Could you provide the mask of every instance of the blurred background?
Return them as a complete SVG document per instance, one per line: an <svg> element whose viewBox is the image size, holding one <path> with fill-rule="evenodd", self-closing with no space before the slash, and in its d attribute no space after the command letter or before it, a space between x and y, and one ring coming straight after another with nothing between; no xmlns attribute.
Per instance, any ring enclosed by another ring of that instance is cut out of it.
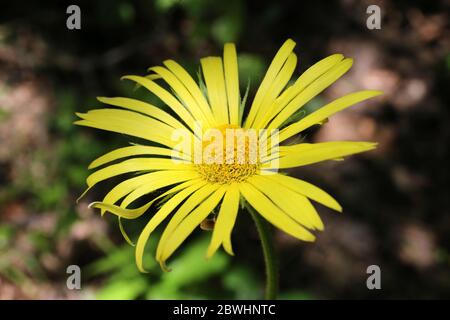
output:
<svg viewBox="0 0 450 320"><path fill-rule="evenodd" d="M243 92L250 79L250 98L273 56L284 41L290 37L298 43L295 51L299 57L297 75L318 60L332 53L342 53L356 60L350 72L307 106L313 108L344 94L361 89L382 89L385 96L351 108L332 117L328 123L307 135L309 141L342 140L379 141L378 150L339 162L330 162L304 167L292 173L329 191L344 206L344 214L337 214L317 205L326 226L315 243L306 244L276 231L275 239L279 257L281 299L377 298L450 298L450 253L449 118L450 43L448 17L449 1L281 1L249 1L163 0L147 1L105 0L100 1L39 1L30 2L10 1L2 6L0 14L0 299L193 299L202 298L257 299L262 297L264 288L264 266L255 228L248 215L240 215L232 237L236 255L233 259L222 252L206 263L203 256L211 233L199 229L170 262L172 273L163 273L153 261L154 247L160 234L153 235L145 259L151 273L140 274L134 264L134 250L121 237L116 220L110 214L101 219L98 212L88 209L88 203L101 198L112 182L90 193L79 203L74 202L84 189L88 163L99 155L132 141L130 137L74 126L75 112L98 107L95 96L129 96L152 100L144 91L118 79L123 74L145 74L147 68L172 57L196 75L200 58L207 55L221 55L223 43L232 41L237 43ZM66 29L66 6L75 3L81 7L81 30ZM82 269L82 290L68 290L66 268L74 263ZM383 18L380 30L368 30L366 8L372 4L380 5ZM381 267L382 290L368 290L366 268L373 263ZM143 219L125 225L135 239L149 215Z"/></svg>

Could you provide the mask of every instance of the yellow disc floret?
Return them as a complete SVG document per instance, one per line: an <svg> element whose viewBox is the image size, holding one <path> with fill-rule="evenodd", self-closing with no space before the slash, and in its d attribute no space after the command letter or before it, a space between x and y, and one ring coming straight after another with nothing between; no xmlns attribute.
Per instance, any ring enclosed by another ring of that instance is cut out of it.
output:
<svg viewBox="0 0 450 320"><path fill-rule="evenodd" d="M244 181L249 177L256 174L259 170L260 164L258 156L258 135L250 129L244 129L231 125L226 125L214 129L202 137L202 153L201 162L196 164L196 168L202 177L207 181L212 183L225 184Z"/></svg>

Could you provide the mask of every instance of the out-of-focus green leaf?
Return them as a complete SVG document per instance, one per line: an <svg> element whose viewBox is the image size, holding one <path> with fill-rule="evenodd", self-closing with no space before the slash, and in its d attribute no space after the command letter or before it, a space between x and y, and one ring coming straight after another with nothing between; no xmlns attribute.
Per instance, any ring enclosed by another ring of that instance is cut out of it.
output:
<svg viewBox="0 0 450 320"><path fill-rule="evenodd" d="M14 231L12 227L8 225L1 225L0 228L0 250L8 246L14 234Z"/></svg>
<svg viewBox="0 0 450 320"><path fill-rule="evenodd" d="M241 32L242 26L241 16L237 10L226 15L221 17L214 22L211 29L212 36L220 43L232 42L236 42Z"/></svg>
<svg viewBox="0 0 450 320"><path fill-rule="evenodd" d="M316 298L312 295L304 291L287 291L289 292L280 293L279 298L279 299L292 300L309 300L314 299Z"/></svg>
<svg viewBox="0 0 450 320"><path fill-rule="evenodd" d="M259 283L251 269L247 267L241 265L235 267L232 269L227 271L227 273L223 275L223 281L224 287L232 291L235 299L257 299L261 297L262 293L262 289Z"/></svg>
<svg viewBox="0 0 450 320"><path fill-rule="evenodd" d="M171 272L162 274L160 282L151 288L147 297L154 299L169 299L188 298L188 295L183 295L182 287L188 287L194 283L206 280L212 276L223 272L228 264L229 258L222 252L217 252L209 261L205 257L206 250L209 243L209 238L202 237L201 239L197 240L180 252L180 256L173 259L169 266L172 270ZM194 298L191 294L190 298Z"/></svg>
<svg viewBox="0 0 450 320"><path fill-rule="evenodd" d="M136 279L131 279L113 282L112 282L105 286L97 293L96 298L102 300L128 300L137 298L141 294L145 291L147 286L147 282L142 278L134 278Z"/></svg>
<svg viewBox="0 0 450 320"><path fill-rule="evenodd" d="M239 75L241 87L245 87L250 79L251 84L259 83L262 77L266 67L264 60L260 56L251 54L241 53L238 56Z"/></svg>
<svg viewBox="0 0 450 320"><path fill-rule="evenodd" d="M125 2L121 2L118 6L119 16L124 23L128 24L132 22L134 20L135 16L135 11L134 7L131 3Z"/></svg>

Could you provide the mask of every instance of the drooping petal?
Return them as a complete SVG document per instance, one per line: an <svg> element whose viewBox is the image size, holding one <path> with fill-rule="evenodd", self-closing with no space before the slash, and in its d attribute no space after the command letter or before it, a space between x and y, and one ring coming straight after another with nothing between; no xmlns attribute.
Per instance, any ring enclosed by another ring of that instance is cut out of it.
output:
<svg viewBox="0 0 450 320"><path fill-rule="evenodd" d="M302 119L295 123L288 126L280 131L280 142L281 142L306 129L315 124L319 123L327 118L332 115L342 110L355 104L360 102L382 94L382 91L370 90L366 90L353 93L347 95L337 99L330 103L320 108L316 111L308 115Z"/></svg>
<svg viewBox="0 0 450 320"><path fill-rule="evenodd" d="M205 183L199 183L191 186L181 191L176 194L166 202L163 205L158 211L150 220L144 228L139 237L136 245L135 256L136 264L138 268L141 272L146 272L143 265L143 255L146 243L151 234L154 230L175 208L195 191L202 187Z"/></svg>
<svg viewBox="0 0 450 320"><path fill-rule="evenodd" d="M218 123L222 125L231 123L229 121L227 97L226 92L225 81L222 60L220 57L209 57L201 59L202 72L204 76L208 94L209 101L215 118Z"/></svg>
<svg viewBox="0 0 450 320"><path fill-rule="evenodd" d="M349 70L353 63L353 59L348 58L338 63L321 76L315 80L307 87L303 90L289 103L276 115L272 121L268 126L269 129L275 129L280 127L288 118L309 101L333 83Z"/></svg>
<svg viewBox="0 0 450 320"><path fill-rule="evenodd" d="M291 54L296 44L292 39L288 39L282 46L277 53L271 63L257 91L244 126L246 128L250 127L259 111L262 102L268 90L272 84L285 62Z"/></svg>
<svg viewBox="0 0 450 320"><path fill-rule="evenodd" d="M230 120L230 124L235 125L240 125L239 120L239 109L240 99L239 82L238 67L236 49L234 43L226 43L224 47L224 56L223 58L225 79L228 105Z"/></svg>
<svg viewBox="0 0 450 320"><path fill-rule="evenodd" d="M207 257L210 258L216 251L223 242L225 250L231 255L233 255L231 244L231 233L237 216L240 198L239 189L238 184L235 183L228 186L222 203L220 209L214 228L210 244L207 251Z"/></svg>
<svg viewBox="0 0 450 320"><path fill-rule="evenodd" d="M314 241L316 237L292 219L261 192L248 183L245 182L240 184L240 192L251 206L268 221L281 230L298 239L305 241Z"/></svg>
<svg viewBox="0 0 450 320"><path fill-rule="evenodd" d="M92 202L89 206L93 208L97 208L102 210L102 212L109 212L121 218L128 219L136 219L140 217L154 202L166 196L184 189L192 185L196 184L200 185L200 179L192 179L179 184L151 200L151 201L140 207L134 209L130 209L115 205L110 202L115 203L118 199L108 202L104 200L103 202ZM167 187L167 184L163 185Z"/></svg>
<svg viewBox="0 0 450 320"><path fill-rule="evenodd" d="M161 256L158 260L163 267L166 261L182 243L193 231L212 211L220 202L226 190L226 187L222 186L215 191L205 200L197 207L182 221L181 221L177 227L165 241Z"/></svg>
<svg viewBox="0 0 450 320"><path fill-rule="evenodd" d="M180 171L178 172L173 172L173 174L166 177L158 179L159 180L154 180L137 188L125 197L121 203L121 207L126 207L133 202L143 196L160 188L177 183L188 180L198 179L199 177L198 173L194 171Z"/></svg>
<svg viewBox="0 0 450 320"><path fill-rule="evenodd" d="M158 171L145 174L125 180L117 185L105 195L102 203L115 205L114 204L118 201L132 192L143 186L152 186L147 189L148 193L152 192L164 187L181 182L188 184L195 181L197 179L184 176L184 171L176 172L178 171ZM105 209L101 209L102 216L105 212ZM122 202L121 207L125 208Z"/></svg>
<svg viewBox="0 0 450 320"><path fill-rule="evenodd" d="M122 222L121 217L118 217L118 219L119 229L123 237L129 245L134 246L135 246L135 244L130 238L125 230Z"/></svg>

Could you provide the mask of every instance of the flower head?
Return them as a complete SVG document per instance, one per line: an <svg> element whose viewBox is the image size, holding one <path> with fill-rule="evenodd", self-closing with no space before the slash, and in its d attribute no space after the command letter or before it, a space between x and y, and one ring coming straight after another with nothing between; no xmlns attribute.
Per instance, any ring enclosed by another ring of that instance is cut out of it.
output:
<svg viewBox="0 0 450 320"><path fill-rule="evenodd" d="M237 55L234 44L225 44L223 57L209 57L201 59L202 78L199 85L182 66L171 60L164 61L164 65L150 68L151 74L145 77L132 75L123 77L136 83L158 97L167 108L161 108L143 101L121 97L108 98L100 97L99 101L111 107L76 114L81 118L76 124L107 130L148 140L148 145L132 145L111 151L92 162L88 169L97 169L87 179L88 190L101 181L127 173L136 173L108 192L102 201L92 203L91 206L116 215L125 238L131 242L122 227L121 219L135 219L147 212L154 212L138 238L136 245L136 262L139 269L144 272L143 255L147 240L158 225L171 216L158 244L156 258L164 269L166 261L190 234L213 213L215 221L207 256L211 257L221 245L232 256L231 234L242 199L269 222L290 235L303 241L314 241L313 230L323 230L323 224L310 199L337 211L342 211L341 206L328 193L305 181L282 174L279 170L335 159L375 148L376 143L364 142L337 141L321 143L288 143L289 139L316 124L320 124L333 114L354 104L381 94L379 91L361 91L349 94L331 102L311 113L300 117L294 117L302 107L350 69L353 60L338 54L334 54L316 63L292 83L290 81L298 61L294 52L295 42L289 39L280 48L269 67L246 114L239 87ZM133 206L137 199L160 191L151 201L140 207ZM159 209L151 210L156 203L160 203Z"/></svg>

